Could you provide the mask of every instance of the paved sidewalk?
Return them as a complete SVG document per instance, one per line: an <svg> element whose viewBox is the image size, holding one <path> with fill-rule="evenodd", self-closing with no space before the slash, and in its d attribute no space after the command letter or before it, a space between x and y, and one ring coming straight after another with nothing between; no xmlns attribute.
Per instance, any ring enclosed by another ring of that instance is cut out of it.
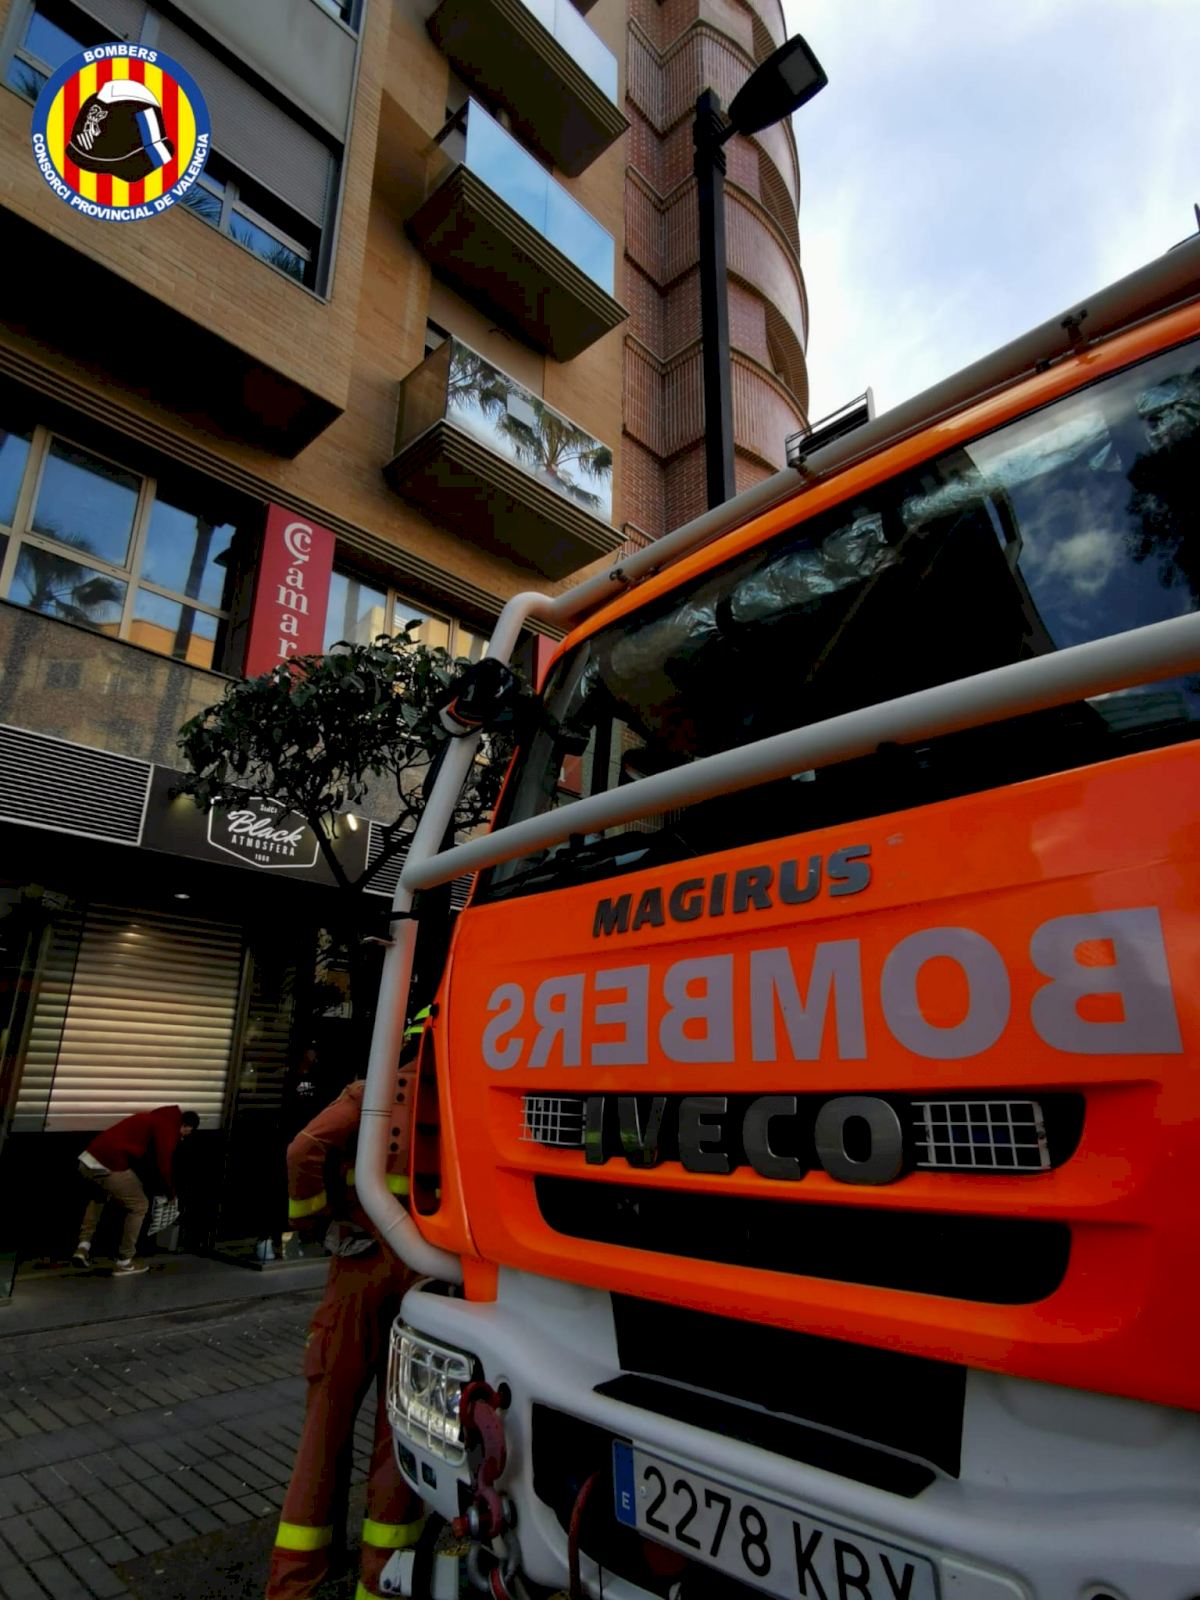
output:
<svg viewBox="0 0 1200 1600"><path fill-rule="evenodd" d="M121 1321L6 1338L0 1316L0 1596L7 1600L109 1600L119 1597L239 1600L261 1595L266 1558L291 1467L303 1409L302 1351L307 1324L320 1293L319 1287ZM357 1477L361 1478L371 1432L369 1405L359 1420Z"/></svg>
<svg viewBox="0 0 1200 1600"><path fill-rule="evenodd" d="M113 1279L110 1269L101 1264L84 1276L63 1263L53 1267L21 1267L12 1300L0 1302L0 1345L8 1336L83 1325L116 1322L132 1316L185 1311L212 1304L262 1298L323 1285L328 1266L327 1256L278 1265L262 1271L193 1255L164 1253L151 1257L148 1273L126 1280Z"/></svg>

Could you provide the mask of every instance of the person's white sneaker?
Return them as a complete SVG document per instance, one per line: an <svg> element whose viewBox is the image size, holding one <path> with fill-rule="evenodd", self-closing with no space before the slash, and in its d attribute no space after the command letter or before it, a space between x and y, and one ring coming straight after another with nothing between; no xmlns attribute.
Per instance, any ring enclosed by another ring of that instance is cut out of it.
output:
<svg viewBox="0 0 1200 1600"><path fill-rule="evenodd" d="M85 1270L91 1267L90 1244L82 1241L77 1247L71 1259L71 1264L78 1269Z"/></svg>
<svg viewBox="0 0 1200 1600"><path fill-rule="evenodd" d="M116 1260L112 1272L114 1277L122 1277L144 1273L149 1269L146 1263L131 1259L127 1261Z"/></svg>

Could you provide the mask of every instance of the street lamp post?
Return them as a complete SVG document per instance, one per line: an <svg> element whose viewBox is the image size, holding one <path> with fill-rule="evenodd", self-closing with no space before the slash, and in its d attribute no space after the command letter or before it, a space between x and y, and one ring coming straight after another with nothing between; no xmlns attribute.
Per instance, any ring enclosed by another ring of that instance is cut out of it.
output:
<svg viewBox="0 0 1200 1600"><path fill-rule="evenodd" d="M736 492L728 305L724 187L726 164L724 145L735 133L756 134L797 110L825 86L827 77L804 40L795 35L763 61L734 97L726 116L722 114L720 97L710 88L697 97L693 128L694 168L697 184L706 479L709 508L731 498Z"/></svg>

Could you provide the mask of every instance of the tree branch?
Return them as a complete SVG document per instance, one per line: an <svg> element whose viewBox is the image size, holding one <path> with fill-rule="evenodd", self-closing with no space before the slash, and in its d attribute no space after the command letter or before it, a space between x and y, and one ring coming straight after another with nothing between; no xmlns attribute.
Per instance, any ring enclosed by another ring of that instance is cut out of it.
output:
<svg viewBox="0 0 1200 1600"><path fill-rule="evenodd" d="M328 835L324 823L327 817L332 823L334 819L326 812L316 816L306 815L305 820L315 833L321 852L334 877L338 888L349 894L356 891L365 880L364 878L351 882L335 852L333 839Z"/></svg>

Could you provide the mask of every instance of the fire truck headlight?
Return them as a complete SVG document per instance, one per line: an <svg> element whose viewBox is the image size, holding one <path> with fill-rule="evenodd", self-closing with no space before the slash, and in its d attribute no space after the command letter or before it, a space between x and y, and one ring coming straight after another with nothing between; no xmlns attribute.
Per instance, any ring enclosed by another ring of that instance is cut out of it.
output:
<svg viewBox="0 0 1200 1600"><path fill-rule="evenodd" d="M454 1467L464 1463L467 1455L459 1414L462 1391L475 1374L478 1363L472 1355L428 1340L397 1320L391 1334L387 1380L387 1399L389 1420L393 1429L411 1442Z"/></svg>

